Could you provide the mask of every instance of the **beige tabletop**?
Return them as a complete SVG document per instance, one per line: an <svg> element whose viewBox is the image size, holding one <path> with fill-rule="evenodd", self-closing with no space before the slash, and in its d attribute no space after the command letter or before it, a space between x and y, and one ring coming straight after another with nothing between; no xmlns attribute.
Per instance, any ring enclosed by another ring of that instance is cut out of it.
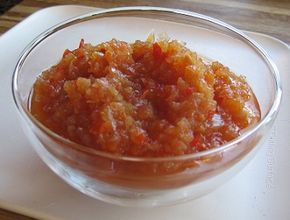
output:
<svg viewBox="0 0 290 220"><path fill-rule="evenodd" d="M0 36L8 30L36 11L46 7L57 5L71 4L91 6L102 8L106 8L122 6L144 5L149 6L157 6L184 9L200 13L214 17L224 21L240 29L264 33L270 35L290 44L290 0L235 0L237 1L229 0L146 0L140 0L136 1L132 0L121 0L117 1L111 0L110 1L104 0L24 0L0 16ZM19 214L0 209L0 220L10 220L14 219L21 220L28 220L33 218L31 218L19 215Z"/></svg>

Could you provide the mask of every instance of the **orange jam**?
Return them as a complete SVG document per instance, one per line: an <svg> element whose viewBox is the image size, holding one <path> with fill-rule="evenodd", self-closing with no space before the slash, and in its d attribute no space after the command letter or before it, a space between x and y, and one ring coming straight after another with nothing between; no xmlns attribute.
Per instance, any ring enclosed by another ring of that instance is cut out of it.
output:
<svg viewBox="0 0 290 220"><path fill-rule="evenodd" d="M219 147L239 136L246 128L260 120L260 111L256 98L244 77L236 75L227 68L218 62L206 63L194 52L185 47L185 45L175 40L162 39L157 41L137 41L130 43L114 39L94 46L81 40L79 47L72 51L66 49L60 62L44 72L39 76L34 85L31 103L31 112L40 122L59 135L72 141L94 149L120 155L143 157L162 157L189 154Z"/></svg>

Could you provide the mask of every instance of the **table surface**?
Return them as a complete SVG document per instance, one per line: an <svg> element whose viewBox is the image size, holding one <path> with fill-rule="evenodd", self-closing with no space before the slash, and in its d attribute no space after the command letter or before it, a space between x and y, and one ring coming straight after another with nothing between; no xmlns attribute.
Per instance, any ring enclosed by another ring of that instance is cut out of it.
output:
<svg viewBox="0 0 290 220"><path fill-rule="evenodd" d="M31 14L43 8L51 6L69 4L83 5L104 8L139 5L156 6L184 9L197 12L217 18L241 29L264 33L275 37L289 44L290 44L290 0L237 0L235 1L229 0L168 0L164 1L160 0L140 0L136 1L132 0L122 0L116 1L112 0L108 1L104 0L25 0L12 8L4 14L0 16L0 35L4 33L15 25L20 22ZM10 220L14 219L21 220L32 220L32 218L26 217L6 210L0 209L0 220Z"/></svg>
<svg viewBox="0 0 290 220"><path fill-rule="evenodd" d="M290 44L290 0L135 0L117 0L119 1L111 0L110 1L104 0L23 0L20 4L16 5L4 14L0 16L0 35L27 17L34 12L43 8L56 5L71 4L93 6L101 8L106 8L122 6L144 5L151 6L159 6L184 9L197 12L217 18L233 25L241 29L264 33L275 37L289 44Z"/></svg>

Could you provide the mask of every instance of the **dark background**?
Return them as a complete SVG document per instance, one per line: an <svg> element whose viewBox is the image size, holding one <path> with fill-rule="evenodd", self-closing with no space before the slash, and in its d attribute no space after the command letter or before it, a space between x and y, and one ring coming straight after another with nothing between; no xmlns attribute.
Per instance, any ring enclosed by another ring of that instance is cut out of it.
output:
<svg viewBox="0 0 290 220"><path fill-rule="evenodd" d="M18 3L22 1L23 0L0 0L0 14L2 14L10 8Z"/></svg>

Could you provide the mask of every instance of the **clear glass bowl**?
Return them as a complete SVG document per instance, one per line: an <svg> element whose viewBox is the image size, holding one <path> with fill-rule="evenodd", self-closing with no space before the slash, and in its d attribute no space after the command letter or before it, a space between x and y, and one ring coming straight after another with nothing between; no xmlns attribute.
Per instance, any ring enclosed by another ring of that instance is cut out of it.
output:
<svg viewBox="0 0 290 220"><path fill-rule="evenodd" d="M277 114L282 94L280 78L276 67L262 48L240 31L218 20L196 13L173 9L144 7L128 7L93 12L64 22L51 28L40 35L27 46L17 64L13 77L13 83L12 87L15 103L20 113L24 130L41 158L52 170L69 184L85 194L107 202L121 205L148 206L168 205L196 198L216 188L238 172L251 159L273 123ZM236 73L245 75L258 99L263 117L260 122L247 130L238 138L218 148L198 153L174 157L148 158L118 156L88 148L65 139L43 126L30 114L30 94L34 83L38 75L43 71L59 61L64 50L76 48L81 38L88 42L95 44L114 38L131 42L137 39L145 40L151 31L157 34L165 33L171 38L186 42L187 46L201 55L212 60L217 60L226 65Z"/></svg>

